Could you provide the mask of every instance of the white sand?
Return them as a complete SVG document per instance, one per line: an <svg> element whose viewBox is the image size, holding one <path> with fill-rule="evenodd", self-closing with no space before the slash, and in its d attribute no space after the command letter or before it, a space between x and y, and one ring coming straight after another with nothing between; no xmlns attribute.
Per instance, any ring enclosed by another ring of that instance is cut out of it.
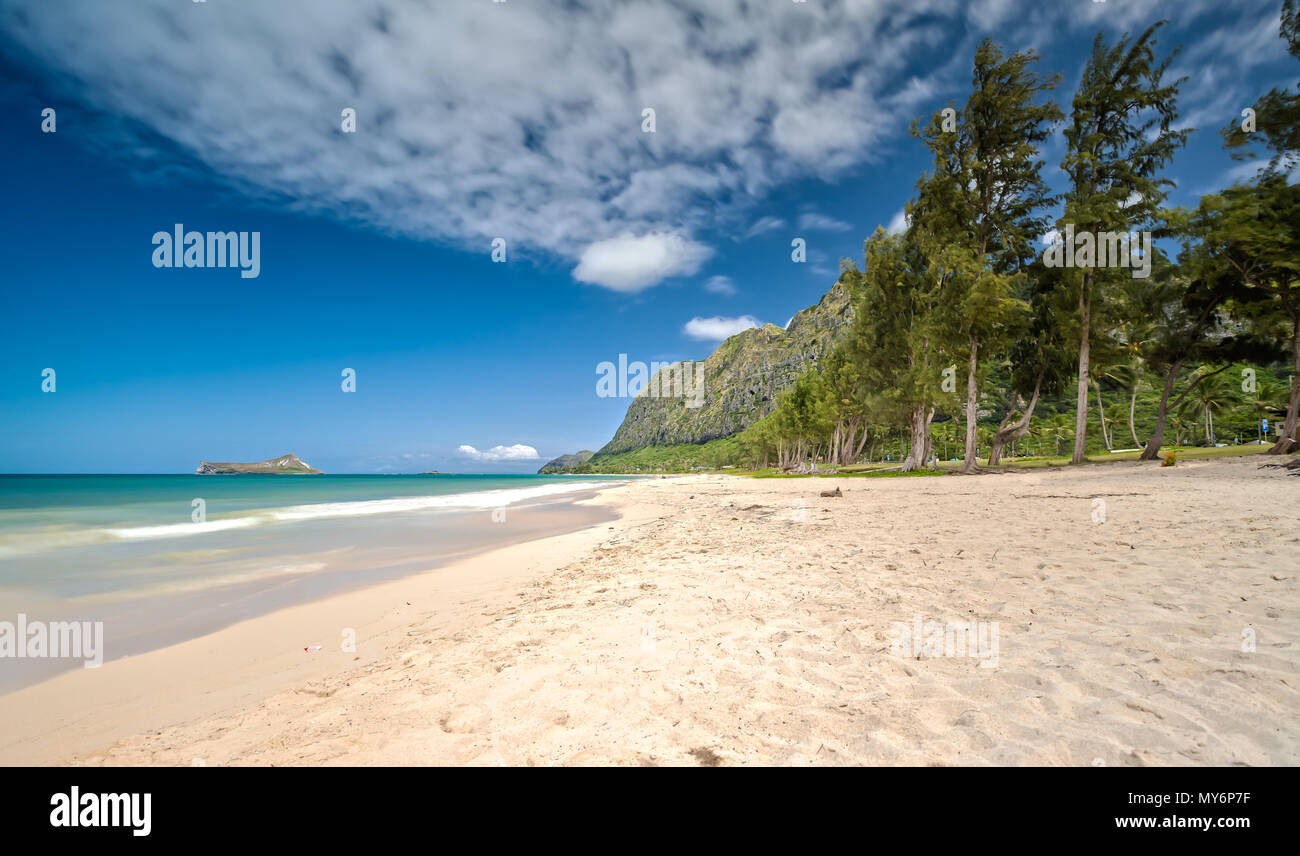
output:
<svg viewBox="0 0 1300 856"><path fill-rule="evenodd" d="M977 477L866 479L762 479L698 476L641 482L600 495L625 513L614 525L507 548L457 566L254 619L204 638L90 671L78 671L0 698L0 760L100 764L606 764L1300 764L1300 601L1296 578L1300 544L1300 479L1258 467L1268 458L1183 462L1174 468L1129 464ZM970 657L909 657L890 652L894 623L996 621L999 647L996 666ZM337 651L342 626L358 627L358 653ZM301 651L305 638L323 639L329 648L314 656ZM839 485L844 497L822 500L817 492Z"/></svg>

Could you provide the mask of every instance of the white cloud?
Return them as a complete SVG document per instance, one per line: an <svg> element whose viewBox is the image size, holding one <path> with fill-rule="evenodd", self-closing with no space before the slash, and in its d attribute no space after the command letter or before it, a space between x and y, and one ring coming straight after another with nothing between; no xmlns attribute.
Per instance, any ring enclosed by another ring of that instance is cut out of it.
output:
<svg viewBox="0 0 1300 856"><path fill-rule="evenodd" d="M617 290L633 292L691 267L702 253L694 238L718 229L750 238L786 227L780 217L763 217L746 229L755 205L775 187L806 176L822 177L889 155L927 100L969 84L970 48L995 26L1004 44L1018 44L1006 28L1018 26L1035 39L1074 35L1117 22L1117 2L1046 4L1024 0L798 3L731 0L534 0L528 3L277 0L240 4L139 0L129 3L53 3L43 0L0 2L0 43L49 78L48 88L91 104L114 120L92 130L148 174L159 169L159 137L236 189L278 205L488 255L493 238L505 238L514 258L525 247L576 265L575 277ZM1189 67L1215 66L1219 83L1233 81L1233 67L1286 56L1276 32L1277 0L1233 0L1243 8L1238 27L1214 28L1184 55ZM678 251L620 266L602 252L612 240L670 234L682 236ZM1122 21L1152 21L1168 15L1166 0L1129 0ZM1177 17L1186 23L1223 6L1223 0L1181 0ZM356 108L357 133L340 132L340 110ZM656 109L656 133L641 133L641 110ZM1189 109L1193 92L1222 92L1213 80L1188 89ZM919 57L941 58L917 71Z"/></svg>
<svg viewBox="0 0 1300 856"><path fill-rule="evenodd" d="M1261 170L1268 166L1268 160L1264 159L1239 162L1225 171L1217 187L1225 187L1239 183L1248 183L1254 179Z"/></svg>
<svg viewBox="0 0 1300 856"><path fill-rule="evenodd" d="M772 216L764 216L757 221L748 229L743 236L747 239L786 227L786 220Z"/></svg>
<svg viewBox="0 0 1300 856"><path fill-rule="evenodd" d="M708 292L728 296L733 296L736 292L736 287L730 277L723 275L716 275L711 277L705 282L704 287Z"/></svg>
<svg viewBox="0 0 1300 856"><path fill-rule="evenodd" d="M732 318L716 316L708 318L694 317L684 325L683 331L685 335L700 341L721 341L744 330L761 326L760 322L752 316L744 315L736 318Z"/></svg>
<svg viewBox="0 0 1300 856"><path fill-rule="evenodd" d="M1227 60L1240 76L1241 71L1252 66L1282 59L1285 55L1286 43L1279 35L1281 3L1254 0L1255 8L1251 8L1249 3L1239 10L1239 14L1231 25L1214 27L1182 54L1181 61L1192 68L1197 68L1208 62L1221 62Z"/></svg>
<svg viewBox="0 0 1300 856"><path fill-rule="evenodd" d="M994 29L1008 17L1013 10L1015 0L971 0L970 16L987 29Z"/></svg>
<svg viewBox="0 0 1300 856"><path fill-rule="evenodd" d="M521 444L515 444L507 447L500 445L481 451L470 445L459 445L457 453L462 457L481 462L493 462L531 460L536 460L540 458L539 454L536 449L530 446Z"/></svg>
<svg viewBox="0 0 1300 856"><path fill-rule="evenodd" d="M653 233L640 236L625 235L593 243L584 250L573 273L574 278L580 281L598 285L620 292L635 293L671 276L694 274L713 253L710 249L681 235L669 233Z"/></svg>
<svg viewBox="0 0 1300 856"><path fill-rule="evenodd" d="M285 207L371 226L381 231L442 242L488 255L492 239L578 263L578 278L631 292L690 264L699 251L625 268L600 259L603 243L625 236L730 229L773 187L801 176L822 176L882 155L881 142L907 134L892 94L912 78L908 63L943 32L935 13L952 14L951 0L921 0L887 12L873 2L820 3L621 0L426 3L416 0L346 3L282 0L239 5L162 0L69 4L14 0L0 5L0 37L78 96L114 118L112 146L147 172L157 169L155 134L241 191ZM356 133L342 133L340 111L356 108ZM641 111L656 109L656 134L641 133ZM751 235L779 227L777 218L762 218Z"/></svg>
<svg viewBox="0 0 1300 856"><path fill-rule="evenodd" d="M801 229L812 231L819 231L842 232L852 229L851 224L826 215L815 212L806 212L800 216L799 224Z"/></svg>
<svg viewBox="0 0 1300 856"><path fill-rule="evenodd" d="M906 213L905 209L901 209L895 214L886 228L888 233L895 234L900 233L904 231L908 225Z"/></svg>

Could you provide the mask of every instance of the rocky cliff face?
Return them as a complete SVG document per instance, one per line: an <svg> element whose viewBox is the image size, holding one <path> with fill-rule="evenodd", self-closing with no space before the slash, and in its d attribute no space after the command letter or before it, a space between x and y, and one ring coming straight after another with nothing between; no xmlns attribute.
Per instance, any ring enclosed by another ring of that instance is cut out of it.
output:
<svg viewBox="0 0 1300 856"><path fill-rule="evenodd" d="M738 433L772 411L777 395L826 355L851 327L854 314L853 299L843 282L837 282L817 305L797 313L785 331L771 324L739 333L723 342L702 364L704 373L704 404L699 407L689 407L687 398L650 397L644 394L634 399L612 440L598 452L597 456L652 446L700 443ZM657 380L652 379L649 389L659 389Z"/></svg>
<svg viewBox="0 0 1300 856"><path fill-rule="evenodd" d="M278 457L255 463L209 462L202 460L195 474L324 474L319 470L315 469L292 453Z"/></svg>

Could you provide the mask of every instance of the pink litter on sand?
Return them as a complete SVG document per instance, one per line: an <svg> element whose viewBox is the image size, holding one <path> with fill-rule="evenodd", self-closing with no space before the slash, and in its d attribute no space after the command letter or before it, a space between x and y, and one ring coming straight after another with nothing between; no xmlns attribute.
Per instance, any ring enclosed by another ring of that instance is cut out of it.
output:
<svg viewBox="0 0 1300 856"><path fill-rule="evenodd" d="M303 648L305 652L316 652L321 650L321 646L311 646Z"/></svg>

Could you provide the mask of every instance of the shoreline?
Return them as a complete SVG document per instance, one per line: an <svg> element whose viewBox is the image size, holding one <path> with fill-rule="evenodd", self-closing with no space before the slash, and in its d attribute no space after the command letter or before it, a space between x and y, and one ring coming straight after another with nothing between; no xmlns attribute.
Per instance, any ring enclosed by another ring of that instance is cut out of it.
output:
<svg viewBox="0 0 1300 856"><path fill-rule="evenodd" d="M21 553L23 532L17 532L18 553L13 554L14 532L10 533L11 556L0 560L0 602L43 623L71 622L102 636L94 650L111 660L138 655L213 633L227 626L281 609L436 569L484 551L594 526L609 515L600 507L580 503L619 482L612 480L515 490L500 488L441 495L393 497L239 509L205 523L216 531L201 532L194 524L91 525L53 536L42 532L27 541L59 541L60 551ZM80 667L68 658L20 657L0 658L0 696ZM76 549L95 551L90 571ZM464 506L439 507L450 500ZM257 525L228 526L242 521Z"/></svg>
<svg viewBox="0 0 1300 856"><path fill-rule="evenodd" d="M46 682L21 705L0 697L0 718L13 723L0 759L81 765L977 765L1124 766L1296 765L1300 760L1300 586L1294 572L1300 494L1285 471L1259 469L1259 459L1192 460L1172 468L1134 464L946 479L844 479L842 497L821 497L826 481L693 475L628 483L593 499L623 515L612 524L489 552L450 568L266 617L122 664L115 700L104 719L107 665L93 694L78 685L76 709L57 722L41 710L75 690ZM301 634L353 625L367 644L357 655L301 653ZM978 651L899 639L897 635L977 627ZM254 655L253 639L281 643L284 652L232 665L238 644ZM215 672L194 667L201 658L228 664Z"/></svg>
<svg viewBox="0 0 1300 856"><path fill-rule="evenodd" d="M503 600L520 583L546 570L555 558L567 560L637 515L624 515L617 495L628 485L614 485L575 501L573 505L602 507L619 516L582 528L477 551L423 571L275 609L198 636L134 655L113 659L94 669L76 667L0 695L0 718L7 726L0 738L0 766L53 764L136 733L212 715L264 699L296 683L315 680L380 660L413 620L446 624L465 620L477 607ZM356 630L356 652L341 651L343 627ZM307 643L323 645L319 652L304 652Z"/></svg>

